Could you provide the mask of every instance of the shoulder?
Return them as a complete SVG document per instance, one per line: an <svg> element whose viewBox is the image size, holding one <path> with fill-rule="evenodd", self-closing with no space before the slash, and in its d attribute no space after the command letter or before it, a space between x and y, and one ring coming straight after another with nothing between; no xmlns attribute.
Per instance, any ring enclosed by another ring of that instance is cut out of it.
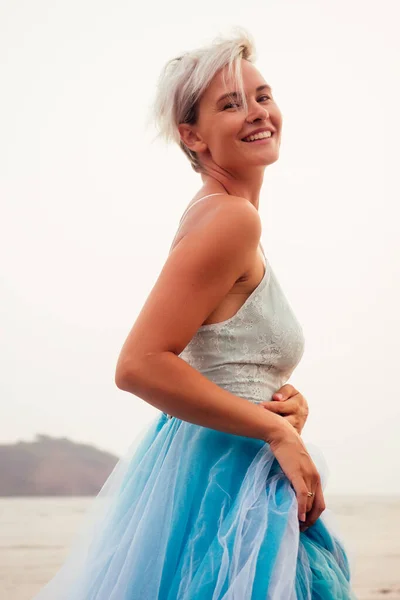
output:
<svg viewBox="0 0 400 600"><path fill-rule="evenodd" d="M204 208L196 221L196 229L202 238L216 238L222 242L227 243L228 247L233 247L237 246L239 250L242 245L253 245L251 242L258 244L261 234L261 222L259 214L256 208L245 198L226 194L219 196L217 201L214 204Z"/></svg>
<svg viewBox="0 0 400 600"><path fill-rule="evenodd" d="M198 204L196 213L192 213L192 219L188 223L187 234L191 234L196 232L200 235L208 237L217 233L219 238L225 235L239 234L245 237L248 235L260 238L261 232L261 222L259 214L257 210L246 198L227 194L222 194L215 197L203 201Z"/></svg>
<svg viewBox="0 0 400 600"><path fill-rule="evenodd" d="M214 199L214 202L202 207L201 211L186 224L185 231L172 250L181 266L184 261L188 268L192 268L199 273L209 272L210 276L214 272L221 274L225 270L232 270L236 277L240 277L251 268L254 263L262 231L261 222L258 211L247 199L227 194Z"/></svg>
<svg viewBox="0 0 400 600"><path fill-rule="evenodd" d="M236 215L244 216L249 215L248 219L254 218L259 219L259 213L255 208L250 201L243 197L225 194L218 197L220 198L216 199L216 206L222 211Z"/></svg>
<svg viewBox="0 0 400 600"><path fill-rule="evenodd" d="M219 194L218 196L212 197L203 200L193 207L181 223L170 249L170 252L179 245L185 237L185 244L189 243L189 240L200 240L204 243L209 243L217 240L221 243L226 238L233 237L232 242L237 245L239 250L242 243L248 243L249 238L258 242L261 236L261 222L258 211L246 198L227 194Z"/></svg>

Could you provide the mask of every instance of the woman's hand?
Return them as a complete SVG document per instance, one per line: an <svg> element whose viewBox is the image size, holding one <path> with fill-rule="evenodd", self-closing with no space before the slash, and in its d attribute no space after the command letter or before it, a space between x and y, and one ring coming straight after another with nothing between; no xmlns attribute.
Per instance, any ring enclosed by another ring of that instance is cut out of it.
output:
<svg viewBox="0 0 400 600"><path fill-rule="evenodd" d="M276 392L272 396L273 401L266 401L259 403L265 408L270 411L283 416L296 430L300 435L309 414L308 404L304 396L290 384L285 384ZM280 395L282 398L278 399Z"/></svg>
<svg viewBox="0 0 400 600"><path fill-rule="evenodd" d="M302 531L314 524L326 507L324 499L320 476L316 467L310 456L302 439L295 429L288 423L284 423L278 434L274 434L275 438L266 440L270 445L271 450L283 471L290 481L296 493L298 504L298 518L303 522L300 527ZM309 497L307 492L314 492L313 496Z"/></svg>

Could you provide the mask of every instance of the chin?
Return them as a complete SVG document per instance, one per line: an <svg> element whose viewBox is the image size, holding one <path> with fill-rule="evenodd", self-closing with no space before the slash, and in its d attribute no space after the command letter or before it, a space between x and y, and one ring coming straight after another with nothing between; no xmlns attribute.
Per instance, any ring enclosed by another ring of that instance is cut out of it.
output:
<svg viewBox="0 0 400 600"><path fill-rule="evenodd" d="M275 154L271 156L261 157L260 157L258 161L254 161L253 166L267 166L276 162L279 158L279 154Z"/></svg>

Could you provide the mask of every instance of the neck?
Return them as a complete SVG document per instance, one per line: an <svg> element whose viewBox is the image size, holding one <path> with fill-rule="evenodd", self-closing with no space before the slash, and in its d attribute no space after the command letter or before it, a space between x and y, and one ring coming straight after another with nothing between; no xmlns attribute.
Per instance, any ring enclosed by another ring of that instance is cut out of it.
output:
<svg viewBox="0 0 400 600"><path fill-rule="evenodd" d="M250 173L247 169L246 174L241 173L239 176L213 169L212 173L202 173L201 176L205 187L212 189L212 191L226 191L228 194L245 198L252 203L254 207L258 210L259 206L259 198L264 176L264 168L256 167ZM219 185L217 190L216 185Z"/></svg>

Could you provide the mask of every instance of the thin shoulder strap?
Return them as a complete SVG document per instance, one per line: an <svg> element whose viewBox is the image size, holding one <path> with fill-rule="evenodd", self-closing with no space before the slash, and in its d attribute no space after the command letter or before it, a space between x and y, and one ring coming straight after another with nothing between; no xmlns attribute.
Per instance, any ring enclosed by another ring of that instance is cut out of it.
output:
<svg viewBox="0 0 400 600"><path fill-rule="evenodd" d="M204 196L197 200L191 205L186 209L181 218L179 222L179 224L181 223L184 217L191 208L200 201L208 197L210 197L216 195L222 195L227 192L223 192L225 193L215 193Z"/></svg>
<svg viewBox="0 0 400 600"><path fill-rule="evenodd" d="M225 193L214 193L202 197L196 201L186 209L181 218L178 225L177 231L172 241L170 248L171 249L178 234L184 217L191 208L200 201L208 197L215 195L222 195Z"/></svg>
<svg viewBox="0 0 400 600"><path fill-rule="evenodd" d="M180 226L184 217L189 210L196 204L200 201L208 197L210 197L214 195L222 195L225 193L214 193L202 197L194 202L194 203L187 208L183 214L179 222L178 229L175 235L171 244L171 248L176 238L180 228ZM266 256L263 248L261 242L259 244L263 255L266 261Z"/></svg>

